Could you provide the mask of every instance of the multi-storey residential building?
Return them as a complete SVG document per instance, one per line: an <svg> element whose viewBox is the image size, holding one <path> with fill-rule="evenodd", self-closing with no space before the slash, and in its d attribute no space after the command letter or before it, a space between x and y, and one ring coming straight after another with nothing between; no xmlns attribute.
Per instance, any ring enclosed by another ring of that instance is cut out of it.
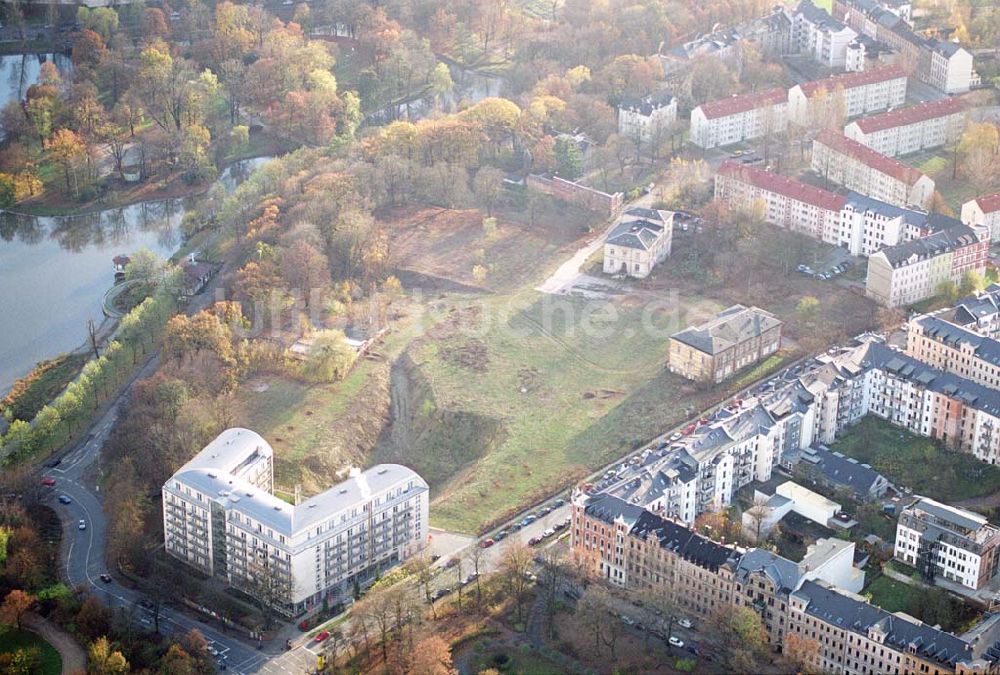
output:
<svg viewBox="0 0 1000 675"><path fill-rule="evenodd" d="M911 107L884 113L850 122L845 128L844 134L853 140L869 147L883 155L894 157L948 144L959 138L963 132L966 124L966 114L963 102L955 97L941 100L924 102Z"/></svg>
<svg viewBox="0 0 1000 675"><path fill-rule="evenodd" d="M780 346L782 322L770 313L755 307L748 308L741 305L733 305L703 324L685 329L670 337L669 370L689 379L704 382L721 382L742 369L776 352Z"/></svg>
<svg viewBox="0 0 1000 675"><path fill-rule="evenodd" d="M837 106L837 112L849 118L901 105L905 102L907 86L907 76L900 66L888 66L859 72L850 72L793 86L788 91L788 117L790 121L805 126L813 124L820 105Z"/></svg>
<svg viewBox="0 0 1000 675"><path fill-rule="evenodd" d="M1000 285L991 284L985 291L958 301L953 309L944 314L939 314L940 318L945 318L950 322L989 338L1000 339Z"/></svg>
<svg viewBox="0 0 1000 675"><path fill-rule="evenodd" d="M738 95L706 103L694 109L690 117L690 139L693 144L705 149L728 145L781 132L787 128L787 93L784 89L776 88L762 92Z"/></svg>
<svg viewBox="0 0 1000 675"><path fill-rule="evenodd" d="M649 275L653 268L669 256L672 244L673 212L641 208L631 208L624 213L619 223L607 236L603 250L603 271L607 274L622 274L637 278L644 278Z"/></svg>
<svg viewBox="0 0 1000 675"><path fill-rule="evenodd" d="M972 589L979 589L995 577L1000 556L1000 529L992 525L982 516L973 512L943 504L928 498L921 497L899 514L894 550L894 558L918 569L926 580L931 581L940 577Z"/></svg>
<svg viewBox="0 0 1000 675"><path fill-rule="evenodd" d="M848 46L845 55L845 71L850 72L858 72L898 64L898 52L887 45L877 41L865 35L860 35Z"/></svg>
<svg viewBox="0 0 1000 675"><path fill-rule="evenodd" d="M947 320L949 311L913 317L907 324L906 353L929 365L990 387L1000 388L1000 342Z"/></svg>
<svg viewBox="0 0 1000 675"><path fill-rule="evenodd" d="M856 32L833 18L826 9L819 8L809 0L802 0L792 16L792 40L800 52L806 54L819 63L830 68L845 68L847 47L857 36Z"/></svg>
<svg viewBox="0 0 1000 675"><path fill-rule="evenodd" d="M919 79L947 94L963 93L980 85L980 79L975 70L972 55L958 44L924 37L915 33L908 22L910 15L909 9L902 10L893 3L870 0L833 0L833 15L858 31L899 51L902 60L914 66Z"/></svg>
<svg viewBox="0 0 1000 675"><path fill-rule="evenodd" d="M639 99L626 99L618 106L618 129L620 134L644 147L663 142L671 126L677 119L677 99L668 92L662 92Z"/></svg>
<svg viewBox="0 0 1000 675"><path fill-rule="evenodd" d="M718 169L715 179L715 198L725 202L734 208L751 211L761 204L764 208L763 217L766 222L797 232L828 243L835 243L838 238L838 214L846 201L844 197L768 171L726 160Z"/></svg>
<svg viewBox="0 0 1000 675"><path fill-rule="evenodd" d="M356 584L364 585L383 570L417 553L427 542L429 486L412 470L396 464L381 464L364 471L352 470L349 479L294 506L272 495L273 477L272 450L265 440L251 430L235 428L224 431L166 482L162 488L165 550L170 555L251 595L267 587L269 602L286 615L295 616L321 607L325 598L341 599Z"/></svg>
<svg viewBox="0 0 1000 675"><path fill-rule="evenodd" d="M805 476L834 490L847 490L859 501L868 501L880 498L885 494L889 486L888 480L869 465L862 463L839 452L834 452L822 445L806 448L798 457L798 466Z"/></svg>
<svg viewBox="0 0 1000 675"><path fill-rule="evenodd" d="M935 189L934 181L918 170L884 155L833 130L822 129L812 144L811 168L816 173L833 182L877 200L900 207L913 205L926 209L929 205Z"/></svg>
<svg viewBox="0 0 1000 675"><path fill-rule="evenodd" d="M922 238L887 247L870 256L866 282L866 294L881 304L892 307L909 305L935 295L943 282L950 281L958 285L967 271L984 273L988 255L988 231L984 228L973 228L963 224L933 233Z"/></svg>
<svg viewBox="0 0 1000 675"><path fill-rule="evenodd" d="M963 204L961 215L962 222L971 225L978 225L987 227L990 232L990 241L995 242L1000 242L1000 193L993 194L971 200Z"/></svg>

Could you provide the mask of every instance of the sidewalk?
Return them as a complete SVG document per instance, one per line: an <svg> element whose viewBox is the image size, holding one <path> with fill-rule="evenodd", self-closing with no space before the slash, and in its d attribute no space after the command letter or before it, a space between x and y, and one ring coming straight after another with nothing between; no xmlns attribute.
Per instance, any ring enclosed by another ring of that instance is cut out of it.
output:
<svg viewBox="0 0 1000 675"><path fill-rule="evenodd" d="M62 671L63 675L82 673L86 672L87 660L86 655L82 647L75 641L71 635L58 626L37 614L29 613L24 620L24 625L40 636L53 646L59 652L62 662Z"/></svg>

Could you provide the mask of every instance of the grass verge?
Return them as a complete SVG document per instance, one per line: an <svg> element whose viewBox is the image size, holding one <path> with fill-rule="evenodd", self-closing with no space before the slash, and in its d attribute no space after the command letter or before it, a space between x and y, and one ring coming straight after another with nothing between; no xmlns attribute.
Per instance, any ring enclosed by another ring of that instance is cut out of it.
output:
<svg viewBox="0 0 1000 675"><path fill-rule="evenodd" d="M62 670L62 663L60 655L55 648L35 633L24 630L11 629L0 633L0 654L11 654L20 650L39 649L39 659L37 663L37 668L30 671L42 675L59 675Z"/></svg>

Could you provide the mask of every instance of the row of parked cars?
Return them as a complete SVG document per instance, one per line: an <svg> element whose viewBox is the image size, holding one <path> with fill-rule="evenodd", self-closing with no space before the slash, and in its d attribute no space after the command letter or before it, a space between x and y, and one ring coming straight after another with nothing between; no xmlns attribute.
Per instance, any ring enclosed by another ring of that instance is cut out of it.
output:
<svg viewBox="0 0 1000 675"><path fill-rule="evenodd" d="M640 622L625 614L618 615L613 609L609 609L609 613L613 616L618 616L623 623L641 632L647 632L651 635L667 642L672 646L678 648L684 648L685 642L677 636L667 634L665 631L658 627L654 626L647 627ZM682 618L677 620L677 624L684 628L689 629L693 628L693 623L688 619ZM697 645L690 645L688 648L691 653L698 655L699 651Z"/></svg>
<svg viewBox="0 0 1000 675"><path fill-rule="evenodd" d="M503 529L498 531L491 537L483 540L479 545L483 548L488 548L500 541L504 539L512 533L518 531L540 519L548 515L554 510L566 504L565 499L560 498L547 505L536 512L528 515L520 521L512 524L509 529ZM543 533L543 538L549 536L555 532L562 529L567 526L569 522L569 517L566 521L546 530L547 534Z"/></svg>
<svg viewBox="0 0 1000 675"><path fill-rule="evenodd" d="M803 264L797 265L797 271L807 276L822 280L826 280L831 279L847 271L853 264L849 261L845 261L836 265L830 266L821 270L814 271L810 266Z"/></svg>

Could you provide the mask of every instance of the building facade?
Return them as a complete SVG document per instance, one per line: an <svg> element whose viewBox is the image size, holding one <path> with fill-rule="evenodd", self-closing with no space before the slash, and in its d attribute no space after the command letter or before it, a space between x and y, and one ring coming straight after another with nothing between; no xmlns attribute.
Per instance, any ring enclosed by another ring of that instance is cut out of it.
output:
<svg viewBox="0 0 1000 675"><path fill-rule="evenodd" d="M983 275L988 260L989 248L988 233L985 228L976 228L963 225L940 231L924 237L882 249L870 256L866 281L866 296L888 307L899 307L912 304L937 294L942 283L949 281L958 286L966 272L973 271Z"/></svg>
<svg viewBox="0 0 1000 675"><path fill-rule="evenodd" d="M429 490L425 480L408 468L393 464L381 464L364 471L352 470L349 479L294 506L273 495L273 450L263 438L248 429L227 429L172 476L162 487L165 550L169 555L252 596L259 596L287 616L297 616L322 607L325 600L339 601L350 595L354 584L364 586L379 573L419 552L427 542Z"/></svg>
<svg viewBox="0 0 1000 675"><path fill-rule="evenodd" d="M782 132L787 128L787 93L784 89L776 88L765 92L737 95L704 104L695 108L690 114L690 141L700 147L706 149L723 146Z"/></svg>
<svg viewBox="0 0 1000 675"><path fill-rule="evenodd" d="M610 231L604 243L603 254L603 271L607 274L619 274L636 278L645 278L650 274L654 267L670 255L672 246L673 212L668 211L640 208L631 208L624 213L618 225Z"/></svg>
<svg viewBox="0 0 1000 675"><path fill-rule="evenodd" d="M827 10L818 7L809 0L802 0L794 12L792 20L792 39L799 52L807 55L819 63L830 68L845 68L847 48L857 36L856 32L831 16Z"/></svg>
<svg viewBox="0 0 1000 675"><path fill-rule="evenodd" d="M789 120L802 126L813 126L819 105L837 106L836 114L851 118L902 105L906 99L907 78L904 70L898 66L888 66L859 72L850 72L793 86L788 91L788 114Z"/></svg>
<svg viewBox="0 0 1000 675"><path fill-rule="evenodd" d="M918 170L884 155L833 130L823 129L812 143L811 169L832 182L869 197L898 207L911 206L928 209L936 186L933 180Z"/></svg>
<svg viewBox="0 0 1000 675"><path fill-rule="evenodd" d="M638 100L625 100L618 106L618 132L644 148L652 145L662 143L666 138L670 128L677 121L677 99L668 93L665 92Z"/></svg>
<svg viewBox="0 0 1000 675"><path fill-rule="evenodd" d="M870 148L883 155L891 157L917 152L929 148L939 147L955 141L962 135L966 125L966 112L961 99L950 98L937 101L929 101L910 107L856 120L846 125L844 133L847 137Z"/></svg>
<svg viewBox="0 0 1000 675"><path fill-rule="evenodd" d="M776 352L780 348L782 322L770 313L755 307L748 308L741 305L735 305L721 312L703 324L685 329L670 336L669 370L694 381L719 383L746 367Z"/></svg>
<svg viewBox="0 0 1000 675"><path fill-rule="evenodd" d="M939 577L975 590L985 585L996 576L1000 543L1000 530L977 513L946 505L922 496L899 514L893 557L902 562L918 569L926 581L932 582Z"/></svg>
<svg viewBox="0 0 1000 675"><path fill-rule="evenodd" d="M991 242L1000 242L1000 192L971 200L963 204L961 215L962 222L971 225L985 226L989 229Z"/></svg>

